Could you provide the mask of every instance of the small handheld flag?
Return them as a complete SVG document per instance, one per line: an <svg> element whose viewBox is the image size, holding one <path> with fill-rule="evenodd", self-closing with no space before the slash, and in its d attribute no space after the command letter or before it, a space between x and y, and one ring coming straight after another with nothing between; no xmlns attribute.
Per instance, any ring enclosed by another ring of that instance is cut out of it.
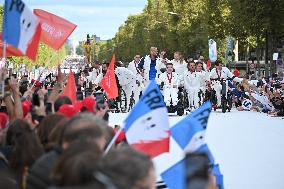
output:
<svg viewBox="0 0 284 189"><path fill-rule="evenodd" d="M169 151L170 131L168 116L166 107L161 93L155 81L152 81L147 88L143 94L139 102L134 107L125 121L125 127L126 137L129 144L149 155L153 158L161 154Z"/></svg>

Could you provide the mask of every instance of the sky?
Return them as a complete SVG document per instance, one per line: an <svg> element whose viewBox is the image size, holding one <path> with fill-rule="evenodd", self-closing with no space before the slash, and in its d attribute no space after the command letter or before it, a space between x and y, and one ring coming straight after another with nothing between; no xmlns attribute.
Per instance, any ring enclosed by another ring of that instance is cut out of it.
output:
<svg viewBox="0 0 284 189"><path fill-rule="evenodd" d="M142 12L148 0L22 0L32 9L42 9L62 17L68 20L77 25L77 27L70 37L80 41L84 38L86 38L86 34L95 34L105 40L114 37L119 28L127 19L130 14L137 14ZM4 0L0 0L0 4L3 4Z"/></svg>

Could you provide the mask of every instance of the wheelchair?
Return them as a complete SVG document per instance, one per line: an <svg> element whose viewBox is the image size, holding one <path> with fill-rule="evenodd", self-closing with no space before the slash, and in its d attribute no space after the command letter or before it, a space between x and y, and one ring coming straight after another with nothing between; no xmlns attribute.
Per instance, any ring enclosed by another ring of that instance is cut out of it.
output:
<svg viewBox="0 0 284 189"><path fill-rule="evenodd" d="M232 108L233 100L233 96L232 92L230 88L227 91L227 81L231 79L229 79L225 80L223 78L220 82L221 86L222 86L221 93L221 108L223 113L227 112L226 111L230 112ZM210 100L212 104L212 108L213 108L215 112L218 107L217 106L217 97L216 92L212 87L211 89L208 93L206 98L210 98Z"/></svg>
<svg viewBox="0 0 284 189"><path fill-rule="evenodd" d="M183 87L178 87L178 100L177 105L174 106L172 101L171 99L170 106L167 106L168 113L175 113L179 116L181 116L185 114L185 109L188 107L185 105L188 105L187 95ZM161 91L163 91L163 85L165 84L161 83L163 84L159 85Z"/></svg>

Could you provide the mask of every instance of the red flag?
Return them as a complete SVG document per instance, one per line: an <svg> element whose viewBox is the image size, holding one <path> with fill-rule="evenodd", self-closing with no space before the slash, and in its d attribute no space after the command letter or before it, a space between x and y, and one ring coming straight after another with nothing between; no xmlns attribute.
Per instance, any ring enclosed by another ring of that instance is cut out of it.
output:
<svg viewBox="0 0 284 189"><path fill-rule="evenodd" d="M67 84L64 89L64 90L61 95L61 96L65 96L69 97L72 102L72 104L76 104L75 103L77 99L76 92L76 85L74 76L70 68L69 76L68 77Z"/></svg>
<svg viewBox="0 0 284 189"><path fill-rule="evenodd" d="M99 85L103 88L106 93L108 99L112 99L118 97L118 92L116 80L115 75L114 69L115 59L115 55L113 55L112 59L109 66L105 76L104 76Z"/></svg>
<svg viewBox="0 0 284 189"><path fill-rule="evenodd" d="M64 43L74 30L77 26L70 22L58 16L40 9L35 9L33 14L37 15L41 23L42 32L41 34L41 38L42 42L43 42L51 47L56 50L58 50Z"/></svg>
<svg viewBox="0 0 284 189"><path fill-rule="evenodd" d="M8 44L6 44L6 57L13 56L23 56L23 54L16 48ZM3 51L4 45L2 39L2 33L0 33L0 54L1 58L3 55Z"/></svg>
<svg viewBox="0 0 284 189"><path fill-rule="evenodd" d="M211 63L210 58L207 62L206 67L207 71L209 71L211 67Z"/></svg>

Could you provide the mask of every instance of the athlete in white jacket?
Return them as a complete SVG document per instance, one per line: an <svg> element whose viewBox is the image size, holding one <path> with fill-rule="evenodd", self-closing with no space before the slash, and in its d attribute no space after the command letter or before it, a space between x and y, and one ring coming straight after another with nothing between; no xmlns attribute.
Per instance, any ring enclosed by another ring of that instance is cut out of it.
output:
<svg viewBox="0 0 284 189"><path fill-rule="evenodd" d="M185 71L183 77L184 86L188 94L189 106L189 110L195 109L199 107L199 102L200 100L198 96L198 93L201 87L202 77L201 73L195 71L195 64L193 61L188 64L188 71Z"/></svg>
<svg viewBox="0 0 284 189"><path fill-rule="evenodd" d="M214 81L213 83L213 87L216 92L217 100L217 106L220 106L221 104L221 94L222 88L221 81L226 82L226 94L227 96L228 88L228 84L227 79L231 79L237 82L241 82L241 80L237 77L235 77L231 71L226 67L221 65L219 61L216 61L215 64L215 68L212 69L210 73L210 79Z"/></svg>
<svg viewBox="0 0 284 189"><path fill-rule="evenodd" d="M175 59L171 60L172 65L173 63L173 68L174 68L176 73L181 76L187 68L187 65L185 61L181 59L181 53L179 52L175 52L174 54L174 58Z"/></svg>
<svg viewBox="0 0 284 189"><path fill-rule="evenodd" d="M158 77L158 71L160 68L162 64L160 60L157 55L158 55L158 51L157 47L151 47L150 50L150 55L147 55L140 60L139 65L139 69L143 71L142 72L143 74L145 87L147 87L151 80L153 80L157 81Z"/></svg>
<svg viewBox="0 0 284 189"><path fill-rule="evenodd" d="M131 96L134 91L136 83L136 75L134 75L134 73L128 69L124 67L116 67L115 69L115 73L118 79L120 85L124 91L126 95L126 102L127 100L126 107L126 111L129 111L130 103Z"/></svg>
<svg viewBox="0 0 284 189"><path fill-rule="evenodd" d="M134 60L128 64L128 69L136 76L136 80L133 91L134 93L134 100L136 104L139 100L139 98L141 93L144 89L144 85L143 78L141 74L141 72L139 68L140 55L136 54L138 55L135 55Z"/></svg>
<svg viewBox="0 0 284 189"><path fill-rule="evenodd" d="M200 95L200 99L201 97L200 101L203 102L204 97L206 90L208 81L209 83L210 81L210 72L204 71L203 68L203 63L199 61L196 64L196 72L199 72L200 74L200 91L198 92L202 93Z"/></svg>
<svg viewBox="0 0 284 189"><path fill-rule="evenodd" d="M96 63L94 63L92 67L93 67L93 68L92 72L89 72L89 76L86 77L88 81L88 82L92 82L93 85L95 81L98 76L102 71L100 66L97 61Z"/></svg>
<svg viewBox="0 0 284 189"><path fill-rule="evenodd" d="M158 81L159 84L163 85L163 90L164 100L166 104L166 106L170 106L172 100L172 105L175 106L177 105L178 101L178 87L180 83L179 81L179 77L177 73L173 72L173 64L171 63L167 63L166 68L166 72L162 73L159 78Z"/></svg>

